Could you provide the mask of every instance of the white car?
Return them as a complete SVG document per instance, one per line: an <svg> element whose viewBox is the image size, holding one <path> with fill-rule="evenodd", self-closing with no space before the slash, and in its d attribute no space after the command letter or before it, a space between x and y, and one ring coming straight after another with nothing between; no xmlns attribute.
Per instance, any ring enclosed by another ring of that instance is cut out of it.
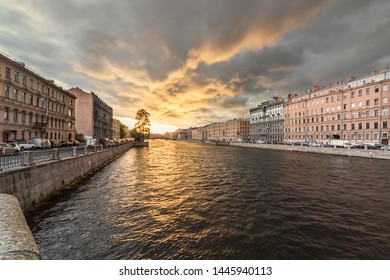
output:
<svg viewBox="0 0 390 280"><path fill-rule="evenodd" d="M16 147L20 149L20 151L28 150L32 150L35 149L35 145L26 141L27 140L16 140L18 141L13 141L9 142L10 145L14 147Z"/></svg>
<svg viewBox="0 0 390 280"><path fill-rule="evenodd" d="M14 147L9 144L2 142L0 142L0 155L2 152L2 154L19 153L20 151L21 150L17 147Z"/></svg>

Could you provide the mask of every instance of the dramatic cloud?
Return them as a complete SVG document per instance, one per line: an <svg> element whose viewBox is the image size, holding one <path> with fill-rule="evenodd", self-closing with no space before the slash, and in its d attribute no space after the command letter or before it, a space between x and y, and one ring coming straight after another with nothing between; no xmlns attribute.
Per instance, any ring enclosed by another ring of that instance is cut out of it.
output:
<svg viewBox="0 0 390 280"><path fill-rule="evenodd" d="M132 118L140 107L150 111L153 121L182 127L199 125L248 115L250 108L275 95L285 96L290 92L300 92L316 84L322 85L354 75L364 75L372 70L390 64L388 45L390 38L390 2L386 0L367 1L363 0L298 0L294 1L274 0L249 0L245 1L227 0L143 0L57 1L1 1L0 6L0 50L22 61L45 76L66 87L77 86L87 91L94 91L113 107L115 116L122 118Z"/></svg>

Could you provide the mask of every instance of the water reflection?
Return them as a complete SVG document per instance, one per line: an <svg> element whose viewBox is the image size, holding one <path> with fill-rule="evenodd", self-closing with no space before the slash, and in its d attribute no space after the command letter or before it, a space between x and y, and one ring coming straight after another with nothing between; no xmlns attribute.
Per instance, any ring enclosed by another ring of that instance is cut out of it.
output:
<svg viewBox="0 0 390 280"><path fill-rule="evenodd" d="M95 174L75 188L66 190L50 202L27 214L28 220L44 258L51 259L314 259L386 259L390 258L389 186L389 161L233 147L218 147L201 144L166 141L152 141L149 148L133 149Z"/></svg>

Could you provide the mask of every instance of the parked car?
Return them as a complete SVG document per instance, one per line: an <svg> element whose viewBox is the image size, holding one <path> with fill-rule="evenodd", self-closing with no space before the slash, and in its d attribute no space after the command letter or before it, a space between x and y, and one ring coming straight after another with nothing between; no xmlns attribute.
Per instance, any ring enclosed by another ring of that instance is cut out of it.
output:
<svg viewBox="0 0 390 280"><path fill-rule="evenodd" d="M18 147L20 150L21 151L27 150L31 150L35 149L35 145L32 143L25 140L12 140L14 141L10 141L9 144L14 147Z"/></svg>
<svg viewBox="0 0 390 280"><path fill-rule="evenodd" d="M80 144L80 142L76 140L71 141L72 145L75 146L79 146Z"/></svg>
<svg viewBox="0 0 390 280"><path fill-rule="evenodd" d="M49 140L47 139L36 138L32 139L33 144L34 142L35 148L44 149L51 148L51 144Z"/></svg>
<svg viewBox="0 0 390 280"><path fill-rule="evenodd" d="M52 148L56 148L61 147L61 143L58 141L51 141L51 146Z"/></svg>
<svg viewBox="0 0 390 280"><path fill-rule="evenodd" d="M99 139L99 144L102 145L108 145L109 143L109 139L107 138L103 138Z"/></svg>
<svg viewBox="0 0 390 280"><path fill-rule="evenodd" d="M17 147L15 147L9 144L4 142L0 142L0 153L3 154L19 153L20 151L21 150Z"/></svg>
<svg viewBox="0 0 390 280"><path fill-rule="evenodd" d="M69 142L64 140L59 142L60 147L67 147L73 145Z"/></svg>

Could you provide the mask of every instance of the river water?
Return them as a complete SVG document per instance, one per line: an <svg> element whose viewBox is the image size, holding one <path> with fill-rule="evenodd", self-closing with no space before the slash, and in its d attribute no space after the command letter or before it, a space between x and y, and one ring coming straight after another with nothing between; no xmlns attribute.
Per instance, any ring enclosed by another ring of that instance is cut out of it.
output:
<svg viewBox="0 0 390 280"><path fill-rule="evenodd" d="M63 190L48 201L27 212L26 217L44 259L280 259L390 259L390 161L238 147L211 146L206 144L157 140L151 141L149 148L134 148L77 185Z"/></svg>

